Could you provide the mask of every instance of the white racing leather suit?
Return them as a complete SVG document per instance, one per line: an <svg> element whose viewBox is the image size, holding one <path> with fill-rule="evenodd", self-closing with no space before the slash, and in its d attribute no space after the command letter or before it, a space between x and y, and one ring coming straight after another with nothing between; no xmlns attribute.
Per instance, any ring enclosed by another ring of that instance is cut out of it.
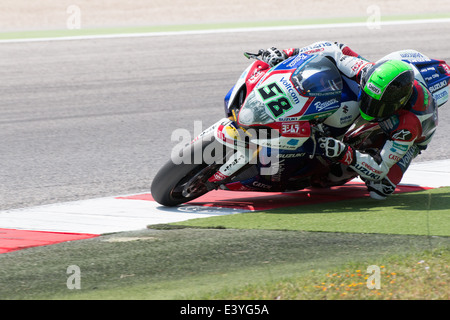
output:
<svg viewBox="0 0 450 320"><path fill-rule="evenodd" d="M425 86L416 79L414 83L413 93L405 108L398 111L393 115L379 124L388 137L377 157L355 150L349 146L342 157L338 161L356 171L366 183L373 198L382 199L394 192L396 186L401 180L411 161L423 150L427 147L436 129L438 119L437 108L431 94ZM324 55L332 59L341 73L351 80L359 87L360 80L364 72L374 64L362 58L348 47L344 45L327 41L321 41L300 49L288 49L282 50L287 57L301 53ZM346 112L354 115L359 113L359 103L347 105L352 109ZM402 60L400 54L394 52L386 57L390 59ZM323 123L333 127L333 120L331 116ZM420 55L426 59L427 57L413 50L408 50L401 53L409 52ZM350 124L346 123L343 129L348 128Z"/></svg>

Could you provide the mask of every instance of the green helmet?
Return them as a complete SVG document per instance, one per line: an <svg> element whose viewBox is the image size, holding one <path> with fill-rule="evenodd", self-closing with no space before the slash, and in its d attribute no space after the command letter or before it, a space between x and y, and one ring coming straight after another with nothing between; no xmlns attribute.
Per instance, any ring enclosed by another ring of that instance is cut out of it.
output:
<svg viewBox="0 0 450 320"><path fill-rule="evenodd" d="M380 120L388 117L392 115L397 111L403 108L411 96L413 91L414 77L414 71L410 65L400 60L385 60L377 63L368 70L361 80L361 94L360 112L362 117L368 121Z"/></svg>

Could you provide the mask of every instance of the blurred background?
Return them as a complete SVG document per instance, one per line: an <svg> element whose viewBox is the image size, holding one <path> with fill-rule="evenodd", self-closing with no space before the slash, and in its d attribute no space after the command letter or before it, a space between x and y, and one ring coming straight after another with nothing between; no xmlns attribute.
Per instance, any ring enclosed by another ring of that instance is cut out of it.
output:
<svg viewBox="0 0 450 320"><path fill-rule="evenodd" d="M62 29L66 29L68 17L74 12L69 9L77 6L80 10L81 28L129 27L144 26L196 24L203 23L222 23L245 22L308 20L314 19L337 18L350 20L356 17L369 17L380 13L382 17L405 15L423 15L435 16L450 12L450 1L446 0L425 1L421 0L349 0L344 2L328 0L263 0L187 0L99 0L95 1L87 0L1 0L0 5L0 31L16 31Z"/></svg>

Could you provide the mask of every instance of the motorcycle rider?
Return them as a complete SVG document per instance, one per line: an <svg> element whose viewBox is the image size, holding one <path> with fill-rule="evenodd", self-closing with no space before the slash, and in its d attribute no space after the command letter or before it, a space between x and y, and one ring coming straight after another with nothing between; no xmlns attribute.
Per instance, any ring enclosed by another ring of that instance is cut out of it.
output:
<svg viewBox="0 0 450 320"><path fill-rule="evenodd" d="M319 138L320 146L328 157L335 160L357 172L365 182L372 198L382 200L394 192L411 162L421 151L426 149L436 129L438 118L438 109L430 92L423 84L416 79L411 65L399 59L388 59L373 63L364 59L344 44L334 43L323 41L301 49L297 48L287 49L281 51L275 48L270 48L262 53L262 60L273 66L294 55L301 53L312 53L325 55L333 61L342 74L359 84L359 111L362 118L370 122L377 122L387 136L384 145L377 154L369 154L356 149L331 136ZM345 175L344 169L341 175Z"/></svg>

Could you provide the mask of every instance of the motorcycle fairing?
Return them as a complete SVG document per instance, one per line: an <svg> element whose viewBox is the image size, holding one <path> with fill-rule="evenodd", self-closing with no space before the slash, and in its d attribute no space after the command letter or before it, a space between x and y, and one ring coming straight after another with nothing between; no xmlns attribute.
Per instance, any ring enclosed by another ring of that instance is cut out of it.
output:
<svg viewBox="0 0 450 320"><path fill-rule="evenodd" d="M273 174L269 175L263 175L259 174L260 170L263 165L259 162L253 176L243 179L236 175L236 180L222 186L222 189L237 191L281 192L291 190L298 190L303 188L310 184L309 177L313 171L322 174L327 169L317 158L311 159L306 156L308 152L302 152L304 145L294 153L282 149L277 155L277 162L264 165L266 166L270 165L275 168ZM306 147L306 149L311 147Z"/></svg>
<svg viewBox="0 0 450 320"><path fill-rule="evenodd" d="M308 121L328 117L336 111L340 106L343 83L341 75L334 64L327 58L322 56L301 54L286 60L268 71L248 95L238 115L238 123L242 126L247 127L265 125L272 122L281 121Z"/></svg>
<svg viewBox="0 0 450 320"><path fill-rule="evenodd" d="M432 59L415 50L401 50L387 55L379 60L380 61L390 59L401 60L414 66L415 78L426 86L430 92L432 94L437 106L439 107L446 103L449 99L450 67L445 61L441 60Z"/></svg>
<svg viewBox="0 0 450 320"><path fill-rule="evenodd" d="M312 170L320 172L327 168L320 162L325 160L318 156L313 160L308 156L316 152L316 142L311 139L311 120L328 118L324 121L332 122L334 126L345 128L359 115L352 112L359 109L350 104L358 103L356 95L332 62L323 56L301 54L290 58L270 69L263 63L256 61L245 70L234 87L229 91L225 99L225 111L230 118L217 127L215 138L227 146L235 148L237 146L247 148L252 144L260 147L260 155L270 150L277 153L277 163L263 165L264 161L257 161L257 173L250 177L240 178L239 174L230 181L225 179L231 175L223 171L227 168L232 168L233 173L245 168L251 157L241 158L240 163L232 159L222 166L211 182L219 183L224 182L222 188L231 190L252 191L269 191L286 190L286 183L291 183L293 189L302 187L297 184L308 178ZM253 98L258 105L254 109L263 112L262 117L268 121L245 126L232 120L241 117L241 111ZM257 131L263 128L275 130L280 135L261 140L257 135L247 133L254 127ZM273 175L259 175L260 169L269 165L275 166ZM288 101L289 108L278 109L269 103L281 100ZM233 109L240 111L237 116L232 114Z"/></svg>
<svg viewBox="0 0 450 320"><path fill-rule="evenodd" d="M244 148L248 149L251 145L277 149L294 151L310 138L311 131L309 123L304 121L292 122L279 122L270 124L264 128L267 130L256 130L251 128L247 130L240 128L232 119L224 118L215 125L215 137L217 141L231 148Z"/></svg>
<svg viewBox="0 0 450 320"><path fill-rule="evenodd" d="M256 60L250 65L246 69L241 75L236 83L229 91L225 97L224 102L225 112L228 117L233 115L231 110L231 106L235 105L239 108L241 103L243 102L246 97L253 89L262 78L265 74L270 68L268 64L260 60Z"/></svg>

